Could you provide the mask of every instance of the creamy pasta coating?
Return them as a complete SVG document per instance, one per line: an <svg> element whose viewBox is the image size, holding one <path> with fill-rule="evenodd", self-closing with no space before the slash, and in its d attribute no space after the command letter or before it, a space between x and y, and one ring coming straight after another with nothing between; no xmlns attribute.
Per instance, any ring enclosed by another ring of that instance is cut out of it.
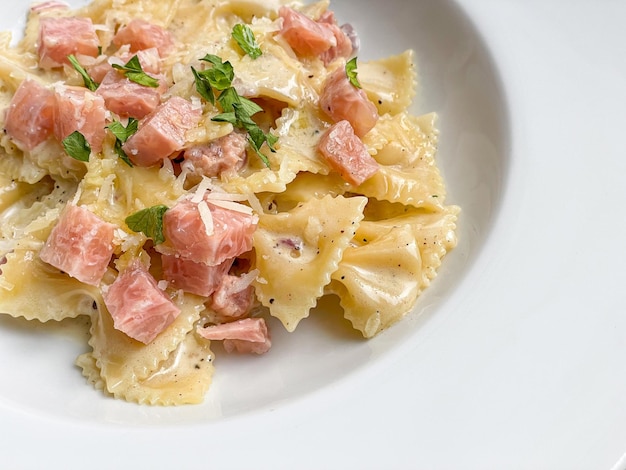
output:
<svg viewBox="0 0 626 470"><path fill-rule="evenodd" d="M96 0L77 10L55 0L31 5L23 37L14 42L9 32L0 33L0 118L4 131L0 139L0 313L46 322L87 315L91 320L89 350L75 361L88 382L108 396L142 404L173 405L202 402L214 372L212 342L220 342L223 353L265 354L271 347L270 316L292 333L323 296L338 296L344 315L366 339L375 336L413 310L420 294L433 280L445 254L456 246L457 206L445 204L446 187L435 160L438 138L435 113L414 117L408 110L417 91L414 51L360 62L358 33L351 24L339 24L328 0L308 4L287 0Z"/></svg>

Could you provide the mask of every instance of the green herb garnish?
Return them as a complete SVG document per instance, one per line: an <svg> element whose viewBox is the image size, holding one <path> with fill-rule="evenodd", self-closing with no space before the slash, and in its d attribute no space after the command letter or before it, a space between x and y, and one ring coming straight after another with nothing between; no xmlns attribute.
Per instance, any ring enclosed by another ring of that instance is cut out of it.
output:
<svg viewBox="0 0 626 470"><path fill-rule="evenodd" d="M236 127L248 131L248 141L255 152L261 159L265 165L269 168L270 164L268 157L261 152L260 149L263 143L267 143L270 151L275 152L274 144L277 142L278 138L270 133L264 133L260 127L252 119L252 115L264 110L261 107L252 101L237 94L234 88L229 88L222 93L218 99L223 108L226 112L217 115L212 118L213 121L222 122L228 122Z"/></svg>
<svg viewBox="0 0 626 470"><path fill-rule="evenodd" d="M133 118L129 118L126 128L120 121L115 120L110 124L106 126L116 138L114 149L117 154L128 166L133 167L132 162L122 148L122 146L128 139L131 136L138 130L138 120Z"/></svg>
<svg viewBox="0 0 626 470"><path fill-rule="evenodd" d="M96 91L99 85L93 80L85 69L81 65L73 54L70 54L67 58L76 71L82 76L85 87L92 91Z"/></svg>
<svg viewBox="0 0 626 470"><path fill-rule="evenodd" d="M199 71L191 67L195 80L196 89L202 98L214 105L218 103L222 111L211 119L217 122L227 122L238 128L248 132L248 142L266 166L270 166L269 159L259 150L265 142L272 152L276 152L274 145L279 138L271 134L264 133L252 119L253 114L264 111L258 104L240 95L232 85L234 77L234 70L229 61L223 62L221 58L212 54L208 54L200 60L210 63L211 67L205 70ZM216 99L216 92L219 93Z"/></svg>
<svg viewBox="0 0 626 470"><path fill-rule="evenodd" d="M78 131L74 131L62 140L62 145L69 156L79 161L88 162L91 152L91 148L83 134Z"/></svg>
<svg viewBox="0 0 626 470"><path fill-rule="evenodd" d="M163 243L165 240L163 232L163 217L168 208L166 205L156 205L151 207L140 210L132 214L125 219L125 222L130 229L134 231L143 233L154 241L155 244Z"/></svg>
<svg viewBox="0 0 626 470"><path fill-rule="evenodd" d="M214 91L223 91L231 86L234 75L234 71L232 66L229 61L224 62L216 55L208 54L200 60L210 63L211 67L205 70L197 71L193 66L191 69L194 76L196 89L201 97L212 104L215 104L215 95Z"/></svg>
<svg viewBox="0 0 626 470"><path fill-rule="evenodd" d="M262 52L251 29L246 25L242 24L238 24L233 27L232 34L233 39L234 39L243 51L253 59L255 59L261 56Z"/></svg>
<svg viewBox="0 0 626 470"><path fill-rule="evenodd" d="M130 80L141 85L149 87L156 88L159 86L159 81L144 72L136 54L124 65L112 64L112 67L120 71Z"/></svg>
<svg viewBox="0 0 626 470"><path fill-rule="evenodd" d="M362 88L358 80L357 73L357 57L355 57L346 63L345 69L348 79L352 85L358 88Z"/></svg>

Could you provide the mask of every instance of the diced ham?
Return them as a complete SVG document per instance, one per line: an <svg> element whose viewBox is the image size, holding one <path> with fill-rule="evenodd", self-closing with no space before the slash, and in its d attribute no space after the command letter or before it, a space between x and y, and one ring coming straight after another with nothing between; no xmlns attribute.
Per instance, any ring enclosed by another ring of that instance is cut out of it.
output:
<svg viewBox="0 0 626 470"><path fill-rule="evenodd" d="M148 22L142 19L133 19L126 25L121 27L114 36L112 41L116 46L129 45L131 52L147 49L154 48L158 50L161 57L165 56L173 49L174 43L171 35L168 31L157 25Z"/></svg>
<svg viewBox="0 0 626 470"><path fill-rule="evenodd" d="M269 334L264 342L254 342L236 339L227 339L223 341L223 347L228 354L235 352L241 354L263 354L269 351L271 347L271 340Z"/></svg>
<svg viewBox="0 0 626 470"><path fill-rule="evenodd" d="M252 283L258 273L258 272L249 273L240 277L228 274L223 276L219 285L213 294L210 304L211 309L222 318L240 318L250 313L254 300L254 287Z"/></svg>
<svg viewBox="0 0 626 470"><path fill-rule="evenodd" d="M45 69L49 69L68 64L67 56L71 54L95 57L99 54L99 40L94 26L90 18L76 17L41 17L40 22L38 45L39 66Z"/></svg>
<svg viewBox="0 0 626 470"><path fill-rule="evenodd" d="M34 80L26 79L20 85L12 98L6 114L5 123L5 131L22 150L31 150L44 141L52 134L53 124L54 93Z"/></svg>
<svg viewBox="0 0 626 470"><path fill-rule="evenodd" d="M105 135L106 115L105 103L102 97L82 87L56 85L54 96L54 124L53 129L55 137L60 141L75 131L81 132L90 145L93 152L99 152L102 148L102 144Z"/></svg>
<svg viewBox="0 0 626 470"><path fill-rule="evenodd" d="M250 214L221 207L207 200L197 203L186 199L179 202L165 213L163 219L163 229L166 242L155 247L162 252L168 249L168 254L176 254L183 258L213 266L218 265L229 259L236 257L252 249L252 238L259 218ZM201 213L200 204L205 204L210 213L211 227L207 227L207 222Z"/></svg>
<svg viewBox="0 0 626 470"><path fill-rule="evenodd" d="M209 177L218 176L224 172L237 171L242 167L245 162L247 138L242 134L237 132L233 132L207 144L194 146L185 150L184 157L183 167L195 174Z"/></svg>
<svg viewBox="0 0 626 470"><path fill-rule="evenodd" d="M224 346L227 352L253 353L260 354L267 352L271 346L271 341L269 332L264 319L260 318L247 318L228 323L218 324L197 329L198 334L206 339L213 340L224 340Z"/></svg>
<svg viewBox="0 0 626 470"><path fill-rule="evenodd" d="M320 107L335 123L344 120L349 121L358 137L362 137L375 126L379 118L377 108L368 98L364 90L356 87L350 83L345 71L345 67L338 67L325 81L319 101Z"/></svg>
<svg viewBox="0 0 626 470"><path fill-rule="evenodd" d="M326 66L327 65L339 58L349 59L355 51L354 48L353 39L345 33L344 29L348 29L348 27L344 28L339 26L332 11L327 11L319 18L318 23L327 25L335 37L336 41L336 45L321 53L320 56Z"/></svg>
<svg viewBox="0 0 626 470"><path fill-rule="evenodd" d="M375 159L370 155L360 138L356 136L349 122L344 120L333 125L323 134L318 145L319 150L333 170L337 171L348 183L355 185L359 185L372 176L379 170L379 166Z"/></svg>
<svg viewBox="0 0 626 470"><path fill-rule="evenodd" d="M115 226L102 220L86 208L81 206L68 205L52 230L46 242L40 251L40 258L45 262L63 271L82 282L92 285L98 285L107 269L113 252L113 243Z"/></svg>
<svg viewBox="0 0 626 470"><path fill-rule="evenodd" d="M188 101L175 95L159 106L139 123L138 131L129 138L123 146L124 150L134 164L141 166L151 166L165 159L177 151L182 150L186 142L185 133L199 123L201 116L201 110L195 107Z"/></svg>
<svg viewBox="0 0 626 470"><path fill-rule="evenodd" d="M318 56L333 47L338 45L335 35L332 30L326 23L320 23L315 21L304 14L286 6L282 6L279 10L279 15L283 21L280 33L295 52L301 56Z"/></svg>
<svg viewBox="0 0 626 470"><path fill-rule="evenodd" d="M120 274L104 293L103 297L105 304L113 319L115 328L130 337L145 344L150 343L175 320L181 311L158 286L157 282L142 263L136 261Z"/></svg>
<svg viewBox="0 0 626 470"><path fill-rule="evenodd" d="M103 98L107 109L123 117L132 117L137 119L141 119L156 109L161 101L161 97L166 89L165 83L156 88L144 86L134 82L125 77L113 68L104 78L97 89L96 93Z"/></svg>
<svg viewBox="0 0 626 470"><path fill-rule="evenodd" d="M162 254L162 268L164 279L170 282L173 287L181 289L186 292L192 293L201 296L208 297L213 294L227 274L232 264L232 259L227 260L220 264L215 266L210 266L204 263L200 263L173 255Z"/></svg>

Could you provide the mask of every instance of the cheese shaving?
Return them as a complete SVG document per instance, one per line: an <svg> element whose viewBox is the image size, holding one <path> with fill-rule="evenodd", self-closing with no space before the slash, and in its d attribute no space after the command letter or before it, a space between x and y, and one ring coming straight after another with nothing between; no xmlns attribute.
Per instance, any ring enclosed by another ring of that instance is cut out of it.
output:
<svg viewBox="0 0 626 470"><path fill-rule="evenodd" d="M207 236L213 235L214 231L214 227L213 218L210 209L205 201L201 201L198 205L199 214L204 225Z"/></svg>
<svg viewBox="0 0 626 470"><path fill-rule="evenodd" d="M211 200L211 204L226 209L242 213L249 215L253 215L253 211L251 207L233 201L221 200Z"/></svg>

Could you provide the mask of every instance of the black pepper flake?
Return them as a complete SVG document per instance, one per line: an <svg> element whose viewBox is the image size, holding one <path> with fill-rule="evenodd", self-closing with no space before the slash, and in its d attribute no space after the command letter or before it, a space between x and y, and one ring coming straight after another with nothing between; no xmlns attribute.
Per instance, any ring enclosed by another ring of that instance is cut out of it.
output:
<svg viewBox="0 0 626 470"><path fill-rule="evenodd" d="M270 304L272 304L276 301L275 300L274 298L270 298L269 301Z"/></svg>

